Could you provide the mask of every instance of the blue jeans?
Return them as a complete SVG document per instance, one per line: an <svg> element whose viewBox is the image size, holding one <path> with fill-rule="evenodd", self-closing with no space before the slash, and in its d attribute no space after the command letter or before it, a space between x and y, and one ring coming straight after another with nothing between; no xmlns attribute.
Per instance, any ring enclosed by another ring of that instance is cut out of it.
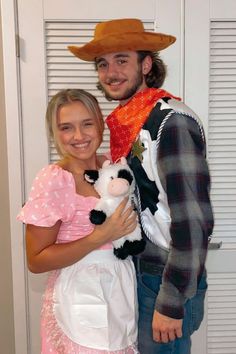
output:
<svg viewBox="0 0 236 354"><path fill-rule="evenodd" d="M185 303L185 315L183 321L183 336L180 338L168 343L158 343L152 340L152 320L156 297L160 288L162 276L160 275L152 275L143 273L141 274L137 274L138 286L139 312L139 332L138 341L140 354L191 354L191 334L198 329L202 321L204 313L204 300L207 288L206 276L203 276L199 284L196 295Z"/></svg>

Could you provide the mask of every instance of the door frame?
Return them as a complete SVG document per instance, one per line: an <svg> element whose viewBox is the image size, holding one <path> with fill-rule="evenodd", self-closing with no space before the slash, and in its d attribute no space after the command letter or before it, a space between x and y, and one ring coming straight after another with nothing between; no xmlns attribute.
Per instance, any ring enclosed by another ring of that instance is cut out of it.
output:
<svg viewBox="0 0 236 354"><path fill-rule="evenodd" d="M10 220L11 254L12 270L13 292L13 302L15 345L15 354L28 353L28 349L27 320L28 316L27 295L26 289L27 285L27 275L25 271L24 234L22 224L16 221L16 217L22 205L24 195L23 172L22 168L23 164L22 151L21 130L21 109L20 90L19 61L17 57L17 43L16 39L17 33L17 5L15 0L1 0L2 36L4 75L5 111L7 142L7 155L9 187Z"/></svg>

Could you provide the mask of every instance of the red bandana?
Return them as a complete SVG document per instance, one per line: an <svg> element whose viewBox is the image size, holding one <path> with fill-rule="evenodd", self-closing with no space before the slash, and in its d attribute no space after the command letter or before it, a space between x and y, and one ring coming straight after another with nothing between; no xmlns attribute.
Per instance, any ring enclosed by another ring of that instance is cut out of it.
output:
<svg viewBox="0 0 236 354"><path fill-rule="evenodd" d="M142 127L146 121L151 111L154 107L156 103L160 98L167 97L179 99L166 91L161 89L152 88L148 88L143 91L139 92L130 100L123 106L120 105L107 117L106 122L110 130L110 141L111 155L113 162L117 161L120 157L124 156L126 157L130 151L133 143L136 139Z"/></svg>

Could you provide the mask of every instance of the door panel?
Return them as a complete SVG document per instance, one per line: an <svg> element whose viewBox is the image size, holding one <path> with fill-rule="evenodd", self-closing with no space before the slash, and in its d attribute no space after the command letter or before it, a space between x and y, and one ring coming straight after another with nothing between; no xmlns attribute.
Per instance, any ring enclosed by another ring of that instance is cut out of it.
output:
<svg viewBox="0 0 236 354"><path fill-rule="evenodd" d="M186 2L185 15L186 20L185 37L185 58L186 70L185 74L186 102L198 113L204 124L207 135L208 145L208 160L211 173L212 185L211 196L215 219L215 225L212 242L216 247L209 251L207 263L209 288L206 304L206 314L200 331L195 335L196 343L201 343L201 354L227 354L236 353L236 224L236 125L235 121L236 109L236 89L236 1L228 0L224 2L217 0L207 1L203 0L197 1L191 0ZM201 338L199 336L204 329ZM198 24L201 18L201 25Z"/></svg>

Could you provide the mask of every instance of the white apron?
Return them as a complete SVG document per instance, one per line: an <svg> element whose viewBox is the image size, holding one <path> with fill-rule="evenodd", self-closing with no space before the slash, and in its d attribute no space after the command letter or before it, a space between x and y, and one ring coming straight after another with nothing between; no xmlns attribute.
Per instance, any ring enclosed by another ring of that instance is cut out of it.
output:
<svg viewBox="0 0 236 354"><path fill-rule="evenodd" d="M123 349L131 345L137 341L137 307L136 280L134 267L131 258L124 260L120 260L115 257L112 249L94 251L73 265L62 269L56 281L54 291L54 312L56 320L64 333L73 341L83 346L96 349L113 351Z"/></svg>

